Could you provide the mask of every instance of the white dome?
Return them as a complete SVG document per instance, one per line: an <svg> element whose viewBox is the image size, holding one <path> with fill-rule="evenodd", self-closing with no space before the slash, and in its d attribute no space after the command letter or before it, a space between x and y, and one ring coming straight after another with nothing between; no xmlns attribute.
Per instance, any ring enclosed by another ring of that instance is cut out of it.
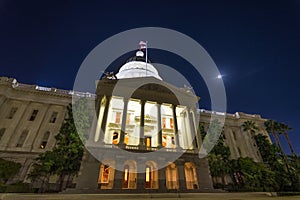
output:
<svg viewBox="0 0 300 200"><path fill-rule="evenodd" d="M116 75L117 78L120 79L130 78L145 77L154 77L160 80L162 80L163 79L159 76L158 72L152 64L140 61L130 61L132 62L128 62L121 67Z"/></svg>

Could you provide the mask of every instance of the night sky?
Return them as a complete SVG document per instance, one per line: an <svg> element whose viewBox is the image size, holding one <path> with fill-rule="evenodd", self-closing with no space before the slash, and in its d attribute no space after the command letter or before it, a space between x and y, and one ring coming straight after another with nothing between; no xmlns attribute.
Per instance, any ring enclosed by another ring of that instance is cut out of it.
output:
<svg viewBox="0 0 300 200"><path fill-rule="evenodd" d="M72 90L77 71L84 59L92 49L110 36L129 29L141 27L162 27L176 30L188 35L204 47L215 62L223 76L227 95L227 112L232 113L239 111L254 114L259 114L263 117L273 119L287 124L294 129L289 134L297 153L300 154L300 122L299 118L300 104L300 39L300 1L293 0L281 1L242 0L236 1L227 0L221 1L184 1L180 4L173 1L73 1L69 0L31 1L0 0L0 76L15 77L19 82ZM153 61L169 65L180 71L190 80L197 94L201 96L200 107L210 110L210 102L207 89L201 77L196 77L186 61L168 53L149 49L149 57ZM121 57L109 66L109 70L117 70L123 62L127 59L127 55ZM282 137L282 142L286 152L290 153L286 143Z"/></svg>

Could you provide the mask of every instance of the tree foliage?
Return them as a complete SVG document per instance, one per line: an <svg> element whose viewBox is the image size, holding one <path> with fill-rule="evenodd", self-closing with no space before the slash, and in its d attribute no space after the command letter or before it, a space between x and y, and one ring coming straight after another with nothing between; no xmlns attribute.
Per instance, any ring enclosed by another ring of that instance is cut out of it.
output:
<svg viewBox="0 0 300 200"><path fill-rule="evenodd" d="M56 146L51 150L39 155L37 162L34 166L34 168L30 175L31 180L41 179L45 181L50 175L55 174L59 176L59 182L61 187L66 176L76 175L80 168L80 166L84 148L81 140L84 136L86 131L89 127L89 122L87 106L87 100L83 98L79 99L74 105L75 107L72 111L72 105L70 104L67 108L67 117L61 127L59 133L55 136L56 142ZM74 114L76 114L76 124L75 126L73 115L73 110L75 110Z"/></svg>
<svg viewBox="0 0 300 200"><path fill-rule="evenodd" d="M10 161L0 158L0 183L6 184L5 183L9 180L7 179L11 178L16 175L21 167L21 165L22 164L11 161Z"/></svg>

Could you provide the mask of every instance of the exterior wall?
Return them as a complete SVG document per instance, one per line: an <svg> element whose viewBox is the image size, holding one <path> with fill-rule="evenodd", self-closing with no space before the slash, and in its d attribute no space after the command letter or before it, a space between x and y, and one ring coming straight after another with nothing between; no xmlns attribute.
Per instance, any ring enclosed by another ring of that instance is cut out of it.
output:
<svg viewBox="0 0 300 200"><path fill-rule="evenodd" d="M9 180L9 182L26 181L26 177L30 170L30 167L39 153L41 153L51 149L55 146L55 136L58 132L64 120L66 113L66 107L71 101L71 96L60 92L38 90L35 85L28 85L17 83L14 78L0 77L0 129L5 128L4 134L0 140L0 157L9 160L21 163L22 167L19 172L19 173L13 180ZM16 147L19 140L20 136L24 130L28 130L28 134L22 146L20 147ZM42 149L40 146L44 135L48 130L50 133L46 147ZM34 121L28 121L34 109L39 110ZM55 123L50 123L50 117L54 111L58 113ZM12 108L17 108L17 110L11 119L8 117Z"/></svg>
<svg viewBox="0 0 300 200"><path fill-rule="evenodd" d="M18 83L14 78L0 77L0 129L5 128L5 132L0 141L0 157L9 160L21 163L22 167L18 175L9 182L26 181L26 177L35 158L41 153L51 149L55 146L55 136L58 132L63 122L66 115L66 107L71 101L71 96L75 92L50 88L41 87L34 85L29 85ZM248 156L259 162L261 161L260 155L257 154L257 149L254 145L250 135L242 130L241 126L244 121L251 120L257 124L261 133L268 135L264 129L263 124L265 120L258 115L250 115L242 113L226 114L225 130L225 142L230 148L232 156L235 159L241 156L245 157ZM186 190L185 184L184 163L191 159L196 164L199 188L204 191L211 190L211 186L208 163L206 159L198 159L197 154L184 154L182 158L175 162L178 170L179 188L182 191ZM77 182L79 188L88 188L92 187L97 189L97 181L101 163L99 163L87 153L83 160L82 169L78 178L72 182ZM158 183L160 191L164 191L166 179L165 169L158 171ZM208 124L210 117L213 112L203 110L200 114L200 121L204 123ZM24 130L28 130L28 135L22 147L16 147L21 134ZM41 149L40 145L44 135L47 131L51 132L45 149ZM34 121L28 121L34 109L39 110ZM50 119L54 111L58 113L55 123L50 123ZM10 120L8 117L13 107L18 108L14 115ZM118 178L123 175L116 170L113 175ZM140 179L140 183L143 183L144 175L137 175L137 179ZM201 144L201 138L198 133L198 138L197 143L199 148ZM142 185L137 185L140 191L144 191ZM118 187L119 183L115 181L113 185ZM87 95L78 91L78 95ZM80 180L79 177L86 177ZM149 93L150 98L153 93ZM100 105L99 101L96 105ZM52 182L56 182L53 178ZM94 180L93 184L90 180Z"/></svg>
<svg viewBox="0 0 300 200"><path fill-rule="evenodd" d="M260 117L260 115L252 115L239 112L234 114L226 114L225 122L224 127L225 143L230 149L232 159L236 159L240 157L248 157L253 158L254 161L259 162L263 162L257 146L254 139L249 132L243 131L242 125L245 121L249 120L255 122L258 128L257 134L261 133L265 135L271 140L264 127L264 122L267 120ZM204 123L206 130L210 121L211 115L216 113L209 111L202 110L200 113L200 122Z"/></svg>

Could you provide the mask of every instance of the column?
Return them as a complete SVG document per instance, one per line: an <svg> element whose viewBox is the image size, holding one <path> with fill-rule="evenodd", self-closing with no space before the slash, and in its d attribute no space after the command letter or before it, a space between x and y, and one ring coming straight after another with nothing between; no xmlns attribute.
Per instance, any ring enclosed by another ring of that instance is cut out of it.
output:
<svg viewBox="0 0 300 200"><path fill-rule="evenodd" d="M142 157L138 158L137 159L137 190L140 191L144 191L145 189L145 161L146 161L145 158L140 158Z"/></svg>
<svg viewBox="0 0 300 200"><path fill-rule="evenodd" d="M181 148L179 143L178 130L177 120L176 113L176 105L172 105L173 115L174 124L175 140L176 148Z"/></svg>
<svg viewBox="0 0 300 200"><path fill-rule="evenodd" d="M158 136L158 146L159 148L162 147L162 133L161 118L161 105L159 102L157 105L157 120Z"/></svg>
<svg viewBox="0 0 300 200"><path fill-rule="evenodd" d="M114 180L113 189L122 189L123 185L123 173L125 172L117 170L118 169L123 169L124 162L121 158L120 160L116 159L116 167L114 176Z"/></svg>
<svg viewBox="0 0 300 200"><path fill-rule="evenodd" d="M100 96L99 95L98 100L96 107L95 119L93 119L92 129L91 130L89 135L88 142L91 143L99 141L100 132L101 130L101 126L100 121L101 123L100 114L102 107L101 109L101 104L104 98L104 96ZM105 107L104 108L105 110Z"/></svg>
<svg viewBox="0 0 300 200"><path fill-rule="evenodd" d="M100 143L104 143L104 136L106 127L107 119L108 112L109 108L110 100L111 102L111 97L107 97L106 104L105 103L105 108L103 116L103 119L100 132L99 141Z"/></svg>
<svg viewBox="0 0 300 200"><path fill-rule="evenodd" d="M140 123L140 135L139 140L140 140L139 144L142 148L143 147L145 146L144 139L144 119L145 105L146 101L145 100L141 100L141 108Z"/></svg>
<svg viewBox="0 0 300 200"><path fill-rule="evenodd" d="M161 192L165 192L167 190L166 185L166 167L165 167L160 169L159 168L158 173L159 189Z"/></svg>
<svg viewBox="0 0 300 200"><path fill-rule="evenodd" d="M122 121L121 130L120 137L118 145L121 146L123 146L123 148L126 144L124 142L125 133L126 129L126 124L127 114L128 102L129 100L124 98L124 106L123 110Z"/></svg>
<svg viewBox="0 0 300 200"><path fill-rule="evenodd" d="M192 149L195 149L196 147L196 139L195 126L193 122L193 120L191 114L190 109L188 106L187 109L188 115L187 115L189 123L188 125L190 126L190 131L191 131L190 133L192 137L191 136L192 142Z"/></svg>
<svg viewBox="0 0 300 200"><path fill-rule="evenodd" d="M179 190L182 191L183 191L187 190L186 183L185 171L184 162L182 161L177 161L175 162L177 167L178 173L178 174Z"/></svg>

